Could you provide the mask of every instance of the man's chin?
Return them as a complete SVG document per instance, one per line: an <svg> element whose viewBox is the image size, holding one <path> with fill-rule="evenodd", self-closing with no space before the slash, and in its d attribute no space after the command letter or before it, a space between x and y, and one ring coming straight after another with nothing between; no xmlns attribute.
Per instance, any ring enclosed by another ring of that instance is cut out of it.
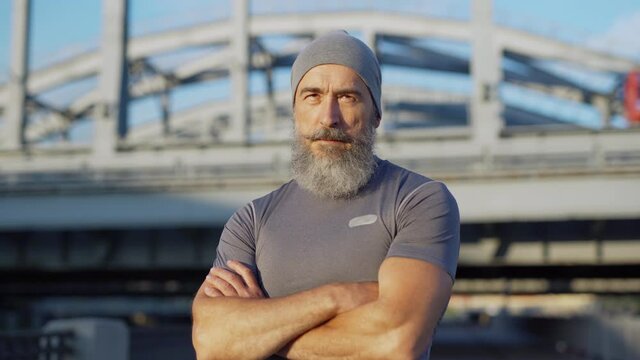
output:
<svg viewBox="0 0 640 360"><path fill-rule="evenodd" d="M345 154L346 150L344 149L339 149L335 148L331 149L325 149L327 148L323 149L319 149L312 151L313 157L316 159L325 159L336 160L342 158Z"/></svg>
<svg viewBox="0 0 640 360"><path fill-rule="evenodd" d="M312 144L311 149L312 154L317 158L339 158L343 156L350 148L349 144L337 142L323 142L321 143L317 142Z"/></svg>

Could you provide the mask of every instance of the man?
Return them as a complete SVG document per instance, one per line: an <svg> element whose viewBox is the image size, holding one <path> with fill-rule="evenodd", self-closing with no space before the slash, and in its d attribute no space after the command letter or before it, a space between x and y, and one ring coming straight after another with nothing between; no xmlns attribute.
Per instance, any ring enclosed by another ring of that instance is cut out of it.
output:
<svg viewBox="0 0 640 360"><path fill-rule="evenodd" d="M427 359L433 332L448 303L455 274L459 245L459 215L455 200L444 185L377 158L373 152L375 132L381 121L381 79L379 65L373 53L365 44L344 32L333 32L313 40L299 55L292 68L292 78L295 136L292 152L292 180L273 192L250 203L236 212L226 225L221 236L214 265L195 297L193 305L193 342L199 359L262 359L275 355L297 359L351 358L356 359Z"/></svg>

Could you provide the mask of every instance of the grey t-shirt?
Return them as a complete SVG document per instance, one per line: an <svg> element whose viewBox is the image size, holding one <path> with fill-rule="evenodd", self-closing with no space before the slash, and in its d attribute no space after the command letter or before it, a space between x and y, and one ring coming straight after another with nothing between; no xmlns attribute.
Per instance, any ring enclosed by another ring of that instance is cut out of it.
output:
<svg viewBox="0 0 640 360"><path fill-rule="evenodd" d="M265 196L251 202L236 212L225 225L217 250L214 266L225 266L227 260L239 260L254 269L268 297L284 296L333 282L377 281L378 269L385 258L393 256L420 259L440 266L454 279L459 249L459 213L455 200L444 184L407 170L383 160L378 160L376 169L369 182L356 197L346 200L320 199L301 187L293 180Z"/></svg>
<svg viewBox="0 0 640 360"><path fill-rule="evenodd" d="M301 187L293 180L265 196L251 202L236 212L225 225L218 247L214 266L225 266L227 260L238 260L253 268L265 292L270 297L284 296L334 282L377 281L379 267L385 258L394 256L419 259L439 266L455 279L459 247L459 213L455 199L443 183L435 181L378 158L376 169L369 183L353 198L346 200L321 199Z"/></svg>

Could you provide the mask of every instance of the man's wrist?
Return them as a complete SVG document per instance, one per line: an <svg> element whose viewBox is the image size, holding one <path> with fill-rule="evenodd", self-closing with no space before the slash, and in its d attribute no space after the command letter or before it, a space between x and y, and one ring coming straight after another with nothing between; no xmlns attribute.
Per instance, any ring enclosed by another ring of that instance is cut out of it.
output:
<svg viewBox="0 0 640 360"><path fill-rule="evenodd" d="M332 316L336 316L342 312L344 312L344 306L343 302L341 298L341 293L343 288L342 284L333 283L322 286L316 290L321 290L321 298L325 300L326 307L332 315Z"/></svg>
<svg viewBox="0 0 640 360"><path fill-rule="evenodd" d="M369 302L374 301L377 297L377 283L333 283L323 286L323 290L327 292L329 301L334 312L334 316L354 309Z"/></svg>

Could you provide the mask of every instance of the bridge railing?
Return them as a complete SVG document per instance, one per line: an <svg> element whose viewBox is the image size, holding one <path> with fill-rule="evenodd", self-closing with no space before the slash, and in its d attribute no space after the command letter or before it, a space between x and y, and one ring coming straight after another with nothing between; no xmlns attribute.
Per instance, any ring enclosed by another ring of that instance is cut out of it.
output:
<svg viewBox="0 0 640 360"><path fill-rule="evenodd" d="M73 331L55 331L51 332L35 331L27 331L29 332L5 333L0 335L0 360L60 359L73 354L71 344L74 338Z"/></svg>

